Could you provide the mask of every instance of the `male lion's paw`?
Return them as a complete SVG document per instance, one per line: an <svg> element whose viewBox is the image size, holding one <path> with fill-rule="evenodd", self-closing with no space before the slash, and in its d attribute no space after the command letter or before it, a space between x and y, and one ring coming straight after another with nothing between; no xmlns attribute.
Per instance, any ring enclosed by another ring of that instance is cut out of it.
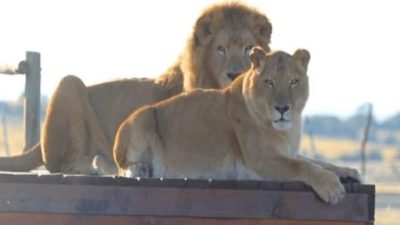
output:
<svg viewBox="0 0 400 225"><path fill-rule="evenodd" d="M141 162L137 162L132 164L126 168L119 168L118 172L119 176L127 177L132 178L147 178L152 176L152 169L149 164Z"/></svg>
<svg viewBox="0 0 400 225"><path fill-rule="evenodd" d="M335 204L344 199L345 195L345 190L344 186L340 183L340 180L338 176L337 176L333 173L328 171L324 171L321 175L322 176L317 178L316 183L317 184L313 185L313 188L318 195L323 201L331 204Z"/></svg>
<svg viewBox="0 0 400 225"><path fill-rule="evenodd" d="M138 162L139 163L134 163L134 164L130 166L130 170L132 174L130 175L133 177L139 177L144 178L151 177L152 175L152 169L150 165L148 163Z"/></svg>

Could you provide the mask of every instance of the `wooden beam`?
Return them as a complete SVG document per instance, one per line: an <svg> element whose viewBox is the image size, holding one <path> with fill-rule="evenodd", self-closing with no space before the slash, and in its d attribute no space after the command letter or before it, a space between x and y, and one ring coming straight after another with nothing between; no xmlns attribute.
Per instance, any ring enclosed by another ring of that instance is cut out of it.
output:
<svg viewBox="0 0 400 225"><path fill-rule="evenodd" d="M0 213L0 220L2 224L13 225L22 225L20 224L29 225L45 224L60 225L111 225L172 225L205 225L203 224L212 225L365 225L368 223L360 222L326 221L305 221L283 220L251 219L226 219L204 218L180 217L176 217L134 216L136 217L128 216L117 216L95 215L82 215L60 214L28 213Z"/></svg>
<svg viewBox="0 0 400 225"><path fill-rule="evenodd" d="M320 201L310 188L299 182L287 182L237 181L219 181L174 179L170 180L148 179L135 179L104 177L70 176L54 175L46 176L0 174L0 212L15 213L38 213L61 214L114 216L134 216L186 217L223 219L268 219L322 221L370 222L374 220L374 185L346 184L346 198L338 204L330 205Z"/></svg>
<svg viewBox="0 0 400 225"><path fill-rule="evenodd" d="M0 184L0 191L0 210L11 212L54 213L123 215L172 216L206 217L219 218L257 218L307 220L322 220L363 221L368 220L368 196L363 194L348 193L345 200L336 205L329 205L318 200L314 194L310 192L240 190L181 188L122 187L108 186L80 185L21 184Z"/></svg>
<svg viewBox="0 0 400 225"><path fill-rule="evenodd" d="M40 54L36 52L26 52L26 64L27 68L26 71L25 94L25 105L24 116L25 138L25 146L24 151L28 150L39 141L40 133L40 87L41 79L40 70L41 72L40 63Z"/></svg>

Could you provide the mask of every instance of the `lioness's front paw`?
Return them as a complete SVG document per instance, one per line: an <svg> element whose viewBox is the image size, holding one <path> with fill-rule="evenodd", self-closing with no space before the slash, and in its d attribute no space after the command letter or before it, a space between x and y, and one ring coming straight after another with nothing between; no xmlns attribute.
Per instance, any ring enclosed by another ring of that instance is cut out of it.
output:
<svg viewBox="0 0 400 225"><path fill-rule="evenodd" d="M361 183L362 183L362 178L358 170L346 167L341 167L336 171L335 172L339 177L344 178L350 178Z"/></svg>
<svg viewBox="0 0 400 225"><path fill-rule="evenodd" d="M321 175L321 177L316 178L316 183L312 186L315 191L322 200L326 202L331 204L335 204L342 200L343 199L345 195L345 191L344 187L340 182L340 180L338 176L337 176L333 173L328 171L324 171Z"/></svg>

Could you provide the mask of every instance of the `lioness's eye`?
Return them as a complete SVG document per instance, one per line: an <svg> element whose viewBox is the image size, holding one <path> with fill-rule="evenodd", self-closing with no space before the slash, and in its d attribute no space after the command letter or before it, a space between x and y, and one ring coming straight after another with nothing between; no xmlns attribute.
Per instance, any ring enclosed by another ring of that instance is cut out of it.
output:
<svg viewBox="0 0 400 225"><path fill-rule="evenodd" d="M218 46L217 49L217 51L221 54L225 55L225 48L222 46Z"/></svg>
<svg viewBox="0 0 400 225"><path fill-rule="evenodd" d="M245 52L246 53L247 53L255 46L253 45L247 45L244 50Z"/></svg>
<svg viewBox="0 0 400 225"><path fill-rule="evenodd" d="M264 80L264 84L269 87L272 87L273 85L273 81L269 79L265 79L267 80Z"/></svg>
<svg viewBox="0 0 400 225"><path fill-rule="evenodd" d="M290 86L292 86L292 87L297 85L299 83L299 79L294 79L290 81Z"/></svg>

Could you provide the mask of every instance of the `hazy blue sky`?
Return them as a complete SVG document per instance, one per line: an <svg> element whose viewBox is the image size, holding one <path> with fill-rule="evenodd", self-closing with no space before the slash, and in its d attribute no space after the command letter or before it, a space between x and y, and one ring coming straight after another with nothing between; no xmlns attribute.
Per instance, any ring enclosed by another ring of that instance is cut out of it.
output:
<svg viewBox="0 0 400 225"><path fill-rule="evenodd" d="M0 0L0 63L15 63L24 58L25 50L38 51L42 53L42 93L51 94L62 77L67 74L74 74L80 77L88 84L126 77L154 77L160 74L175 61L191 31L194 22L203 8L215 2L210 0L196 1L166 0L140 1L123 0L113 1L100 0L90 1L70 0L66 1L44 0ZM342 116L351 115L359 105L365 102L372 102L377 116L381 119L400 111L400 88L397 82L400 75L400 32L400 16L398 4L395 0L300 0L250 0L244 2L257 7L267 15L273 24L272 48L292 52L298 48L306 48L312 53L309 69L311 95L304 114L317 114L326 113ZM0 76L0 99L15 99L24 90L24 77Z"/></svg>

